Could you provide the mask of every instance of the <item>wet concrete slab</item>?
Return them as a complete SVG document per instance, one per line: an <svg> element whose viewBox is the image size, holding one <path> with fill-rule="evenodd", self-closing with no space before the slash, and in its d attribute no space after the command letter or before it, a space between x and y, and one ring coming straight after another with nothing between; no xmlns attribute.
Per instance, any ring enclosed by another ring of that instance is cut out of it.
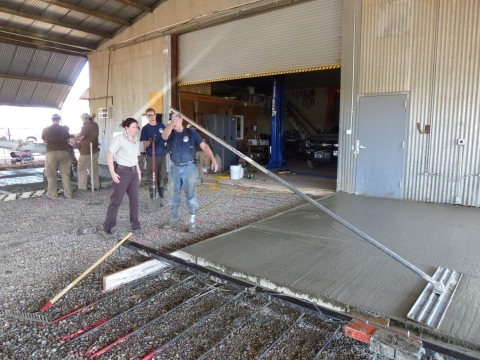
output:
<svg viewBox="0 0 480 360"><path fill-rule="evenodd" d="M10 185L30 184L35 183L43 183L43 168L24 168L26 169L6 170L0 171L0 188Z"/></svg>
<svg viewBox="0 0 480 360"><path fill-rule="evenodd" d="M181 255L185 259L213 267L277 290L303 297L341 311L354 308L383 317L408 322L406 315L427 284L423 279L334 220L312 205L308 204L232 232L215 237L183 249ZM480 244L478 240L480 209L448 205L421 203L367 197L338 193L319 201L325 206L431 276L439 265L464 273L463 279L439 329L434 333L461 340L480 347L480 263L478 259Z"/></svg>

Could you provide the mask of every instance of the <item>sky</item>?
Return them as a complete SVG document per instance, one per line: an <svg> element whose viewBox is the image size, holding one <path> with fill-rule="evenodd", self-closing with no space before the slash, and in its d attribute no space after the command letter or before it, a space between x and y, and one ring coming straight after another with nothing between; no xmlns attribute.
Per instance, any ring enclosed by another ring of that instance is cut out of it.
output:
<svg viewBox="0 0 480 360"><path fill-rule="evenodd" d="M7 128L10 128L11 139L23 138L27 136L36 136L38 141L43 128L51 125L51 115L58 112L62 117L62 124L69 127L71 133L77 133L83 124L80 115L85 112L89 113L89 104L88 100L79 100L79 98L89 86L89 71L87 62L82 70L64 103L61 110L35 107L0 106L0 137L6 136Z"/></svg>

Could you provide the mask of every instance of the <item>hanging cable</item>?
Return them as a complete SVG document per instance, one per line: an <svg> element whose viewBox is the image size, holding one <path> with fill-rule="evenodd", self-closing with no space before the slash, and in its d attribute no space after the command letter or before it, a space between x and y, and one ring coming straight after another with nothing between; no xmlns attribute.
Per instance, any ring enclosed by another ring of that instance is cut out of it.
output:
<svg viewBox="0 0 480 360"><path fill-rule="evenodd" d="M110 69L111 59L111 55L112 51L109 51L108 65L107 70L107 77L106 90L105 105L105 109L108 109L108 100L109 82ZM104 118L104 131L103 129L104 136L105 138L106 132L106 126L107 116L105 113ZM112 105L113 103L113 97L112 99Z"/></svg>

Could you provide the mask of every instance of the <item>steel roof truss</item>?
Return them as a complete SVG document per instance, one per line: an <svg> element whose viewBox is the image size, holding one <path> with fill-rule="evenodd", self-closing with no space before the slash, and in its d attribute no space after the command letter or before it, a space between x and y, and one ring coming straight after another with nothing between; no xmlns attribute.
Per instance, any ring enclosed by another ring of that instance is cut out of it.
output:
<svg viewBox="0 0 480 360"><path fill-rule="evenodd" d="M0 42L6 43L18 46L30 47L42 50L52 51L69 55L73 55L86 58L88 51L79 49L64 45L49 42L37 39L33 39L25 37L18 36L5 33L0 33Z"/></svg>
<svg viewBox="0 0 480 360"><path fill-rule="evenodd" d="M0 73L0 78L14 79L18 80L27 81L37 82L44 83L60 85L65 86L70 86L70 88L73 84L68 83L60 82L57 80L47 80L39 78L34 78L22 76L3 74Z"/></svg>
<svg viewBox="0 0 480 360"><path fill-rule="evenodd" d="M87 50L94 50L96 47L89 45L80 45L78 41L74 41L57 37L50 36L39 33L22 30L15 28L0 25L0 33L14 34L25 37L34 39L38 39L50 42L57 44L65 45L69 45L80 49Z"/></svg>
<svg viewBox="0 0 480 360"><path fill-rule="evenodd" d="M145 12L152 12L152 10L147 6L143 5L131 0L114 0L116 1L126 5L134 7L141 10Z"/></svg>
<svg viewBox="0 0 480 360"><path fill-rule="evenodd" d="M24 17L30 19L63 27L84 32L84 33L93 34L106 38L114 38L111 34L93 29L74 24L69 23L62 21L53 19L24 12L17 11L4 7L0 7L0 12L7 13L16 16Z"/></svg>
<svg viewBox="0 0 480 360"><path fill-rule="evenodd" d="M73 5L69 3L59 0L39 0L41 1L50 4L65 8L85 14L89 15L122 25L123 26L130 26L131 24L130 22L116 17L104 14L100 12Z"/></svg>

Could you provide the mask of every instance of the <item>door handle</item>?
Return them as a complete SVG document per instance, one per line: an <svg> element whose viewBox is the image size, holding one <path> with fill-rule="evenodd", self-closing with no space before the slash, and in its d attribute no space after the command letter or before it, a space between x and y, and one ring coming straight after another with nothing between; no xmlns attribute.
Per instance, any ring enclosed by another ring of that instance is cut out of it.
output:
<svg viewBox="0 0 480 360"><path fill-rule="evenodd" d="M360 149L365 149L366 147L362 145L360 145L360 140L356 140L356 153L358 154Z"/></svg>

